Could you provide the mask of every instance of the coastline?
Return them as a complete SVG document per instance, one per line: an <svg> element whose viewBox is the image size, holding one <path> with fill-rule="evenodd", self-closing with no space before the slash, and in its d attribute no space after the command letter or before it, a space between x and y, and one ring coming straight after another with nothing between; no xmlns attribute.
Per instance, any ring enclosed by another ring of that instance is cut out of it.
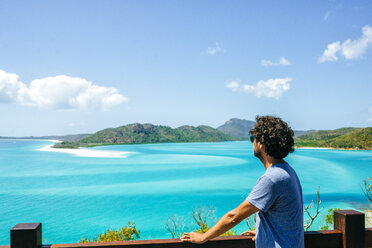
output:
<svg viewBox="0 0 372 248"><path fill-rule="evenodd" d="M180 143L207 143L222 142L220 141L210 141L208 142L169 142L162 143L164 142L152 143L142 143L126 144L128 143L120 144L112 144L102 143L104 144L91 145L84 147L79 147L78 149L68 148L56 148L50 147L50 148L55 150L50 150L50 151L63 150L68 150L66 151L75 150L88 150L87 148L102 146L107 146L126 145L130 145L151 144L159 144ZM319 150L340 150L361 151L371 151L372 149L368 149L348 148L326 147L316 147L296 146L293 148L298 149ZM47 140L56 143L58 143L63 142L59 140ZM245 140L239 140L235 141L221 141L224 142L232 142L247 141ZM118 151L111 151L114 152L120 152ZM72 153L74 152L70 152L68 153ZM93 151L91 150L89 150L89 151Z"/></svg>
<svg viewBox="0 0 372 248"><path fill-rule="evenodd" d="M371 151L371 149L366 149L350 148L342 148L326 147L293 147L296 149L307 149L320 150L324 149L325 150L348 150L353 151L351 150L356 151Z"/></svg>
<svg viewBox="0 0 372 248"><path fill-rule="evenodd" d="M122 151L115 151L95 150L83 148L74 149L62 148L55 148L51 147L55 144L51 144L37 149L37 151L50 152L55 152L71 154L77 156L82 157L86 157L107 158L125 158L132 152ZM56 143L61 141L55 140L47 140Z"/></svg>
<svg viewBox="0 0 372 248"><path fill-rule="evenodd" d="M321 150L323 149L328 150L333 150L338 148L333 148L319 147L295 147L295 149L306 149Z"/></svg>

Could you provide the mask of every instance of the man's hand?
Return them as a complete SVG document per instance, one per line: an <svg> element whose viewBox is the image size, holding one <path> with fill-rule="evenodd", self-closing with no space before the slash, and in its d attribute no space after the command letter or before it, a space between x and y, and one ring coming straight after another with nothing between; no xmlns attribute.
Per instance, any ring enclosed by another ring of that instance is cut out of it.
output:
<svg viewBox="0 0 372 248"><path fill-rule="evenodd" d="M200 244L206 243L204 242L208 241L204 239L204 234L194 232L188 233L185 232L181 238L182 241L185 242L190 242Z"/></svg>
<svg viewBox="0 0 372 248"><path fill-rule="evenodd" d="M245 231L239 235L255 236L252 238L253 241L255 241L256 237L255 237L256 232L255 231L247 230L249 231Z"/></svg>

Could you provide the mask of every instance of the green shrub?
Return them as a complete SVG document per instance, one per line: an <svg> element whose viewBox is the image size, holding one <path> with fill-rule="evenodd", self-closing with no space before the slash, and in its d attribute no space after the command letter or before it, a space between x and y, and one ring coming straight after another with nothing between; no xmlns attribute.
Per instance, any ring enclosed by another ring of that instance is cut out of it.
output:
<svg viewBox="0 0 372 248"><path fill-rule="evenodd" d="M339 210L341 209L337 208L330 208L329 210L328 208L328 213L325 217L324 223L325 221L325 223L326 224L321 227L321 230L329 230L327 229L332 228L333 222L334 211Z"/></svg>
<svg viewBox="0 0 372 248"><path fill-rule="evenodd" d="M99 242L121 241L126 240L133 240L137 238L140 238L140 231L136 229L135 225L136 224L132 222L128 222L128 225L116 230L108 229L105 233L101 234L96 238L94 238L91 240L87 239L89 238L84 238L80 240L80 243Z"/></svg>

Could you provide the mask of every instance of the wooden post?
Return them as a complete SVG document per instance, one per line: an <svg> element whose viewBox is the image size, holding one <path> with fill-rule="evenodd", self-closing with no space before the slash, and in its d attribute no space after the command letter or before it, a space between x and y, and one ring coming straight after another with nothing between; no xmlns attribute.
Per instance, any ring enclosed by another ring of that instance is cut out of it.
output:
<svg viewBox="0 0 372 248"><path fill-rule="evenodd" d="M336 210L334 213L334 229L340 230L342 233L342 238L343 248L365 248L365 220L364 213L352 210Z"/></svg>
<svg viewBox="0 0 372 248"><path fill-rule="evenodd" d="M39 248L42 244L42 234L41 223L22 223L15 225L11 230L11 248Z"/></svg>

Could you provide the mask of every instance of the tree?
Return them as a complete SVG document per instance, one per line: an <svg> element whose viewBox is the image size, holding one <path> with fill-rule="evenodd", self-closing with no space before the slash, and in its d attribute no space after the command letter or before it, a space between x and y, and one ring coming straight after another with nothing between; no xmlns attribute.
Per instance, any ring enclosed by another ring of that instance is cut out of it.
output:
<svg viewBox="0 0 372 248"><path fill-rule="evenodd" d="M249 230L255 230L256 228L256 220L257 214L254 214L245 219L246 221L247 227L248 225Z"/></svg>
<svg viewBox="0 0 372 248"><path fill-rule="evenodd" d="M320 207L321 203L319 189L319 187L318 186L317 193L317 203L315 213L313 216L310 212L311 207L312 208L314 204L313 199L312 201L309 205L304 208L304 212L303 213L305 216L305 214L310 218L306 219L304 218L304 227L305 231L309 231L308 230L314 222L314 220L318 217L320 212L322 209L322 207Z"/></svg>
<svg viewBox="0 0 372 248"><path fill-rule="evenodd" d="M334 211L339 210L341 209L337 208L330 208L329 210L328 208L328 213L325 217L324 223L325 223L321 228L321 230L328 230L331 226L332 228L334 216Z"/></svg>
<svg viewBox="0 0 372 248"><path fill-rule="evenodd" d="M215 215L216 209L213 207L206 207L202 206L193 208L191 214L193 221L197 226L196 232L200 233L204 233L208 231L211 227L207 222L215 222L216 218ZM169 217L164 226L167 231L171 234L172 238L179 238L182 234L185 228L183 217L180 218L175 215ZM220 236L232 236L238 234L233 230L229 230Z"/></svg>
<svg viewBox="0 0 372 248"><path fill-rule="evenodd" d="M197 231L197 232L201 233L205 233L209 228L207 222L210 219L215 220L215 215L216 209L213 207L207 207L209 208L203 207L199 207L197 208L193 208L192 213L192 217L199 228Z"/></svg>
<svg viewBox="0 0 372 248"><path fill-rule="evenodd" d="M105 233L101 234L96 238L94 238L91 240L87 239L89 238L84 238L80 240L80 243L99 242L121 241L126 240L133 240L137 238L140 238L140 231L135 227L135 223L131 222L128 222L128 225L116 230L108 229Z"/></svg>
<svg viewBox="0 0 372 248"><path fill-rule="evenodd" d="M183 217L181 217L181 218L176 215L172 215L174 216L169 217L167 221L165 222L164 227L171 235L172 238L180 238L182 235L184 231L185 227L185 223Z"/></svg>
<svg viewBox="0 0 372 248"><path fill-rule="evenodd" d="M372 201L372 178L370 177L369 177L364 180L364 188L362 189L367 199L370 203L371 205ZM372 212L371 208L365 211L366 213L366 218L370 225L372 225Z"/></svg>
<svg viewBox="0 0 372 248"><path fill-rule="evenodd" d="M370 177L369 177L364 180L364 187L363 191L368 201L372 203L372 178Z"/></svg>
<svg viewBox="0 0 372 248"><path fill-rule="evenodd" d="M211 227L212 226L208 226L208 220L212 220L214 223L216 219L215 215L216 209L213 207L205 208L207 207L200 207L198 208L194 208L192 214L192 216L195 222L199 227L200 228L196 231L199 233L206 233ZM230 236L237 235L235 231L234 230L230 230L221 235L222 236Z"/></svg>

